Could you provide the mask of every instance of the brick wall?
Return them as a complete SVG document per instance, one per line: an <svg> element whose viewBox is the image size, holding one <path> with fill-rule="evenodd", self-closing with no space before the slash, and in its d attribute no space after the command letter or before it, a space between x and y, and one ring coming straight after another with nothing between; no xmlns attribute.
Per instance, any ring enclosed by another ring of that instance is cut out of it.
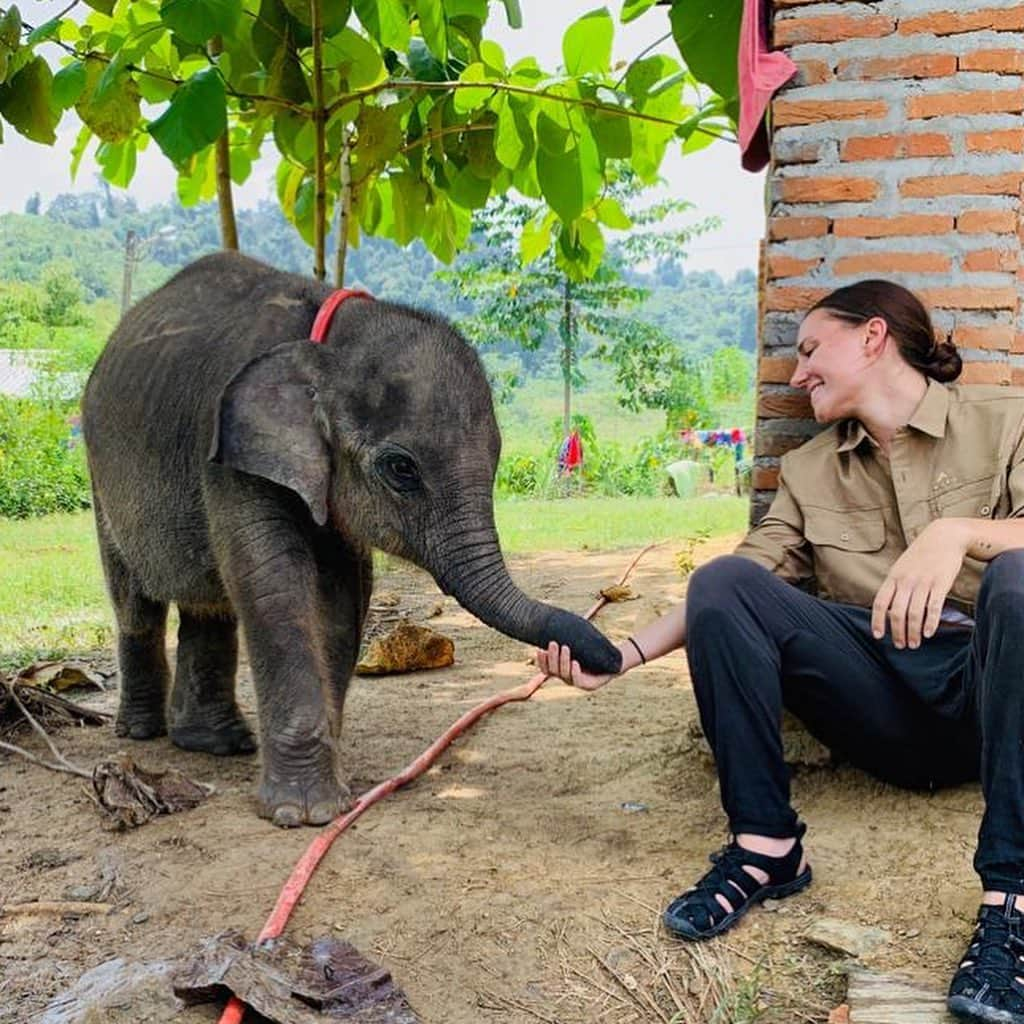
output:
<svg viewBox="0 0 1024 1024"><path fill-rule="evenodd" d="M796 62L800 72L773 102L773 161L767 181L769 209L761 318L753 520L764 514L776 485L780 455L817 432L806 397L786 384L794 365L795 335L801 312L833 288L868 276L892 278L920 293L932 311L938 331L958 344L965 362L964 382L1024 383L1024 315L1021 308L1022 185L1024 166L1024 0L983 0L976 6L953 0L837 0L774 0L774 43Z"/></svg>

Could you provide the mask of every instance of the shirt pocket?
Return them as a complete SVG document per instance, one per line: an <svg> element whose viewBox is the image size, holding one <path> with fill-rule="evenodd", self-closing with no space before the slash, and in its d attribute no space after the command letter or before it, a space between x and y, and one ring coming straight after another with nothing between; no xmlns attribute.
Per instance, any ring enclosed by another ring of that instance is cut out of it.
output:
<svg viewBox="0 0 1024 1024"><path fill-rule="evenodd" d="M842 511L804 506L804 534L814 547L826 547L839 552L862 553L878 552L885 544L886 535L884 518L880 508Z"/></svg>
<svg viewBox="0 0 1024 1024"><path fill-rule="evenodd" d="M814 549L814 572L820 598L862 606L869 606L876 588L885 574L880 568L880 560L885 560L886 532L885 519L881 508L842 511L804 507L804 534Z"/></svg>
<svg viewBox="0 0 1024 1024"><path fill-rule="evenodd" d="M988 475L932 495L931 502L933 516L937 518L946 517L958 517L991 518L999 505L1001 486L1001 478Z"/></svg>

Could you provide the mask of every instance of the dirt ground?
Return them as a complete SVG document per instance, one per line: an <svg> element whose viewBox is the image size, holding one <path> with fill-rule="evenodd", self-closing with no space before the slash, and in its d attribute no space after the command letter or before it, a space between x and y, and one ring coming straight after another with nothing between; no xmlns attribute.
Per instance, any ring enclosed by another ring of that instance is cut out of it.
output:
<svg viewBox="0 0 1024 1024"><path fill-rule="evenodd" d="M696 713L681 652L588 695L551 681L529 703L508 705L482 721L419 780L375 807L333 845L291 920L287 935L303 941L334 933L390 969L424 1024L646 1022L682 1024L823 1021L845 993L841 957L808 943L802 933L823 915L887 929L890 940L861 961L871 967L901 969L943 987L968 937L978 897L970 862L982 802L976 785L931 795L895 791L849 768L827 766L795 772L794 803L811 827L806 841L816 881L800 896L753 912L728 936L697 948L668 940L657 928L661 908L705 870L707 854L727 840L713 770L691 732ZM253 813L259 756L221 759L176 750L165 738L142 744L119 740L110 727L61 730L57 741L71 759L89 766L125 748L146 768L176 767L218 789L205 805L122 834L104 830L82 782L0 753L0 904L99 897L115 905L107 916L8 915L0 917L0 1022L27 1022L90 969L119 956L130 964L163 964L181 957L205 937L233 927L254 938L314 829L279 831ZM428 623L456 640L456 666L427 673L354 679L346 709L343 759L353 790L359 793L398 771L474 703L531 677L527 648L490 631L446 598L442 614ZM512 561L513 575L534 596L583 612L599 589L615 581L636 551L546 553ZM671 544L647 554L630 581L640 599L608 606L596 621L617 640L666 609L685 592ZM139 987L90 1021L214 1021L215 1007L175 1008L161 982ZM441 598L431 578L408 566L379 577L376 591L396 594L414 622ZM255 717L254 693L243 665L240 704ZM732 547L726 538L700 548L698 562ZM107 692L85 701L114 710L117 693ZM33 736L19 741L41 752Z"/></svg>

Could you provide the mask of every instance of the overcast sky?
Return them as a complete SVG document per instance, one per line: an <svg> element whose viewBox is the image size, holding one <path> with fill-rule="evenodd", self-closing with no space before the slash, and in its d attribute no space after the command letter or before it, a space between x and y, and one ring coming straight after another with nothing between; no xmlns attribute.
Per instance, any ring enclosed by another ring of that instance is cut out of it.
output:
<svg viewBox="0 0 1024 1024"><path fill-rule="evenodd" d="M670 193L695 203L698 217L717 215L722 219L723 227L698 239L691 245L685 264L688 269L716 269L727 278L740 268L756 268L758 242L764 232L763 175L742 171L736 145L717 143L699 153L682 157L673 146L662 168ZM32 144L5 125L5 141L0 146L0 212L23 211L26 199L38 190L45 201L60 192L95 188L96 167L88 157L83 161L76 183L71 182L68 168L70 148L79 127L73 117L65 116L55 148ZM516 32L508 28L502 4L493 0L487 35L500 43L511 61L528 54L536 56L543 67L552 68L561 63L561 37L565 27L582 14L598 5L592 0L521 0L525 26ZM165 201L174 195L174 172L153 144L139 159L139 167L129 191L142 206ZM616 25L615 59L630 59L667 31L667 15L656 8L627 26ZM253 177L237 193L236 201L242 207L273 196L273 160L265 159L254 171ZM33 4L26 14L40 24L61 8L61 2L45 1ZM617 19L621 8L621 0L612 0L610 8ZM664 52L675 53L668 43Z"/></svg>

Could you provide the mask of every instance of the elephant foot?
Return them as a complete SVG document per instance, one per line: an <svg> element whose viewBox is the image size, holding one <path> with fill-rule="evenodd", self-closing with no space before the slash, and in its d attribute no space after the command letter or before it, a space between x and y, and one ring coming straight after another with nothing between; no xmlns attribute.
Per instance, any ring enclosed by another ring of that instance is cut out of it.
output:
<svg viewBox="0 0 1024 1024"><path fill-rule="evenodd" d="M140 708L123 707L119 709L115 722L115 734L120 737L125 737L135 740L146 740L165 735L167 731L165 714L162 708L154 709L150 707Z"/></svg>
<svg viewBox="0 0 1024 1024"><path fill-rule="evenodd" d="M348 787L332 778L309 778L304 776L297 779L274 778L265 775L259 789L258 798L259 815L270 820L279 827L297 827L301 825L324 825L352 807L352 797Z"/></svg>
<svg viewBox="0 0 1024 1024"><path fill-rule="evenodd" d="M211 724L209 714L200 721L178 721L169 730L170 739L177 746L183 749L220 756L253 754L257 749L257 744L252 731L245 720L237 710L233 710L231 716L221 724Z"/></svg>

